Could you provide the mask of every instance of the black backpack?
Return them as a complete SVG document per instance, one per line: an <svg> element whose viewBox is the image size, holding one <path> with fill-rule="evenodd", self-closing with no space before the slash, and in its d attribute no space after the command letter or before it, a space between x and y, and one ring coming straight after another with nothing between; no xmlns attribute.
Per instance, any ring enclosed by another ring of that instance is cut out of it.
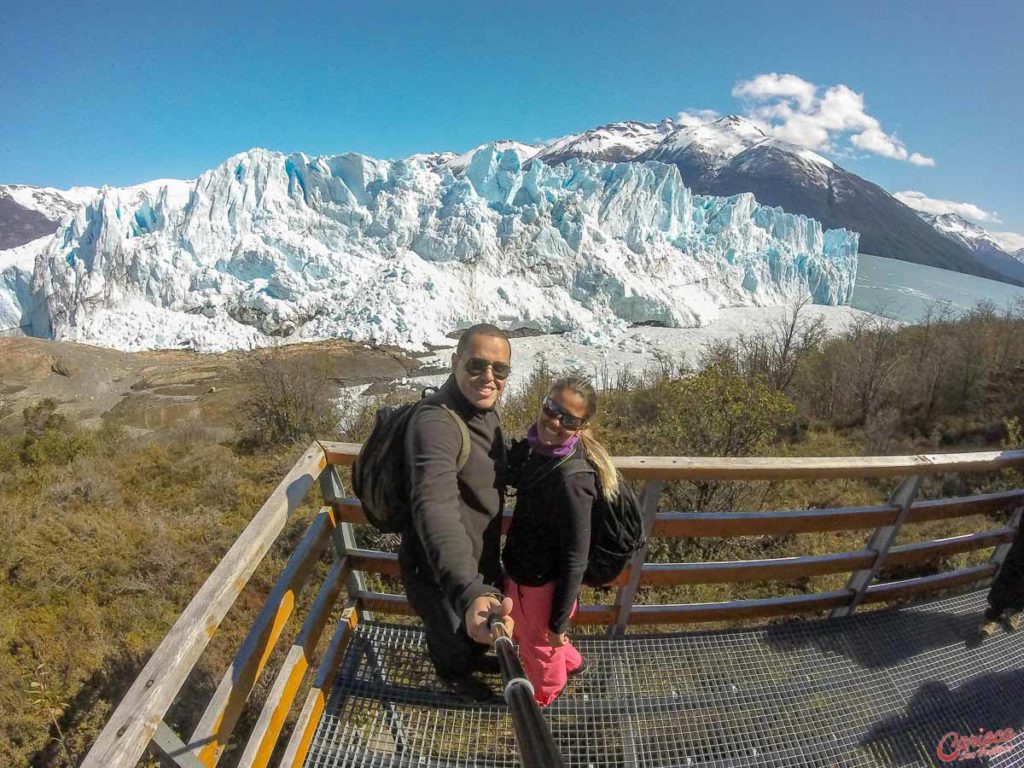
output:
<svg viewBox="0 0 1024 768"><path fill-rule="evenodd" d="M647 541L643 534L643 512L640 507L640 502L629 483L622 476L618 476L618 494L610 502L604 498L604 489L601 485L601 476L586 459L578 459L562 466L562 477L583 472L593 472L597 483L597 494L590 520L590 555L587 559L587 569L583 576L583 583L595 587L603 587L618 578L637 552Z"/></svg>
<svg viewBox="0 0 1024 768"><path fill-rule="evenodd" d="M641 506L632 488L620 475L617 495L610 501L605 499L599 473L584 457L575 457L569 461L559 464L563 477L588 472L595 474L597 489L597 497L592 508L590 549L587 569L582 580L585 584L595 587L605 586L616 579L631 561L637 551L646 544Z"/></svg>
<svg viewBox="0 0 1024 768"><path fill-rule="evenodd" d="M411 515L410 492L408 487L409 471L405 453L405 436L411 416L420 405L433 400L427 397L433 391L425 388L419 401L398 406L385 406L378 409L372 431L362 446L352 469L353 488L362 505L363 512L372 525L384 533L403 533L408 526ZM471 447L470 438L465 422L448 405L440 404L461 430L462 444L456 462L457 470L461 470L468 461Z"/></svg>

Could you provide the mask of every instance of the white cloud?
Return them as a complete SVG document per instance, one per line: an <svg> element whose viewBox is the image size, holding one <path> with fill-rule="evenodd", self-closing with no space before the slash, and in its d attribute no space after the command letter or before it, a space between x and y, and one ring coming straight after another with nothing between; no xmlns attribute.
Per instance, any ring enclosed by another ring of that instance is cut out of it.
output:
<svg viewBox="0 0 1024 768"><path fill-rule="evenodd" d="M810 109L815 97L816 86L792 74L781 74L772 73L759 75L752 80L737 83L732 92L734 97L761 101L776 98L795 100L802 110Z"/></svg>
<svg viewBox="0 0 1024 768"><path fill-rule="evenodd" d="M954 213L964 218L983 223L999 223L1000 220L997 213L987 211L971 203L929 198L921 192L912 190L907 190L894 193L894 197L906 205L917 210L936 215L948 213Z"/></svg>
<svg viewBox="0 0 1024 768"><path fill-rule="evenodd" d="M798 114L793 114L785 119L781 125L775 125L766 117L758 116L762 124L762 129L768 134L792 143L816 150L830 150L830 132L818 122L809 116Z"/></svg>
<svg viewBox="0 0 1024 768"><path fill-rule="evenodd" d="M909 156L907 150L895 138L888 135L879 128L871 128L860 133L852 135L850 139L854 146L862 150L898 160L906 160Z"/></svg>
<svg viewBox="0 0 1024 768"><path fill-rule="evenodd" d="M678 112L676 123L683 126L688 126L701 125L718 119L721 115L714 110L706 109L701 110L685 111Z"/></svg>
<svg viewBox="0 0 1024 768"><path fill-rule="evenodd" d="M736 83L732 95L748 103L748 116L759 124L765 132L784 140L816 150L840 152L845 148L836 143L847 136L851 144L859 150L922 166L935 167L934 159L916 152L911 153L897 136L883 130L880 121L866 112L864 96L843 84L831 86L822 93L819 87L795 75L771 73Z"/></svg>
<svg viewBox="0 0 1024 768"><path fill-rule="evenodd" d="M990 233L999 246L1009 253L1013 253L1024 248L1024 234L1009 232L998 232L990 231Z"/></svg>

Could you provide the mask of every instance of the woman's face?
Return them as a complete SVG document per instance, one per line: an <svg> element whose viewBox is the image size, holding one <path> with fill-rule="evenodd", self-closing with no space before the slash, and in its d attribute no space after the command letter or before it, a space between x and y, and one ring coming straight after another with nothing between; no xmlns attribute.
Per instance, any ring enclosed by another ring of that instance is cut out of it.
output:
<svg viewBox="0 0 1024 768"><path fill-rule="evenodd" d="M537 426L538 436L542 443L549 446L555 446L563 444L576 434L586 428L587 410L585 400L577 393L569 389L553 390L547 396L547 408L542 402L537 419ZM573 428L567 428L561 421L567 419L573 422L573 418L577 419L584 424ZM561 416L553 415L549 411L562 414Z"/></svg>

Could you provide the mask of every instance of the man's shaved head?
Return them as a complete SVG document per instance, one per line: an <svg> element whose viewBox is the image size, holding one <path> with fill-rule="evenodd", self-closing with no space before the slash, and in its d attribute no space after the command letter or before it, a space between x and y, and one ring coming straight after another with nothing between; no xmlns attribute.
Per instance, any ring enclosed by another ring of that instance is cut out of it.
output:
<svg viewBox="0 0 1024 768"><path fill-rule="evenodd" d="M486 336L499 338L505 341L511 350L511 347L507 333L493 324L485 323L476 324L465 330L459 339L455 354L460 357L464 356L474 336Z"/></svg>

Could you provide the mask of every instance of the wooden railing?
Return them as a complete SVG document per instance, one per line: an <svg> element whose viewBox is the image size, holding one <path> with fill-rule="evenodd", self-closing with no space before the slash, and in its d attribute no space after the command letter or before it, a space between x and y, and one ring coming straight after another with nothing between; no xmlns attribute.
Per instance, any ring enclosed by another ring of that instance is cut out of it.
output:
<svg viewBox="0 0 1024 768"><path fill-rule="evenodd" d="M611 633L622 633L628 624L673 624L769 617L826 611L841 617L859 606L985 583L996 574L1021 522L1024 490L928 501L915 500L921 476L948 472L987 472L1024 464L1024 451L860 458L687 458L623 457L615 462L626 478L644 481L641 497L649 537L731 537L859 530L872 531L862 549L832 554L724 562L648 563L645 548L616 583L612 603L580 606L576 623L607 626ZM267 766L343 588L348 591L338 626L322 654L319 666L279 765L301 766L353 628L372 613L410 614L405 596L368 590L363 574L398 575L396 555L357 548L353 526L366 523L357 500L347 498L337 467L353 463L358 444L312 443L250 522L159 645L107 723L82 765L88 768L134 767L148 747L167 765L188 768L216 765L294 610L296 599L328 546L335 558L287 653L239 761L239 766ZM186 744L163 720L208 642L289 519L317 480L325 501L277 581ZM747 513L690 513L657 510L664 482L679 480L769 480L888 476L904 478L885 504L847 508ZM782 580L849 573L844 589L796 596L712 603L635 605L639 587ZM951 538L898 545L894 542L903 524L1009 512L1007 525ZM986 549L993 551L986 563L901 581L878 582L881 567L925 563L952 555Z"/></svg>

